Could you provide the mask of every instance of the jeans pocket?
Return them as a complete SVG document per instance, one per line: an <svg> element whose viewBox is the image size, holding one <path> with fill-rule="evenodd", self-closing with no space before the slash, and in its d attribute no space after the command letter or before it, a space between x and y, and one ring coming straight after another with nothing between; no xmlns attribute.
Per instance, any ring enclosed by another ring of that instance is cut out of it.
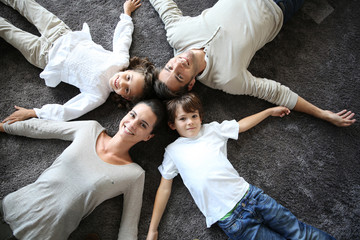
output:
<svg viewBox="0 0 360 240"><path fill-rule="evenodd" d="M226 219L222 221L219 221L218 224L230 239L241 239L241 237L246 229L247 225L253 221L253 212L247 209L244 209L244 208L239 211L234 210L233 214Z"/></svg>
<svg viewBox="0 0 360 240"><path fill-rule="evenodd" d="M222 227L224 226L219 225L230 239L240 239L240 237L242 233L242 227L243 225L241 221L241 218L233 218L226 221L226 226Z"/></svg>

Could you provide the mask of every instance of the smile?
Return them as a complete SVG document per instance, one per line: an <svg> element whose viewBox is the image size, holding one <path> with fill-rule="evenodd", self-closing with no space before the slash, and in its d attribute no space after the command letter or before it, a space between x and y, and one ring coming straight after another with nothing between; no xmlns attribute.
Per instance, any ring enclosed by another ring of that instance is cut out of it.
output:
<svg viewBox="0 0 360 240"><path fill-rule="evenodd" d="M130 135L134 135L135 134L131 131L124 125L124 129L125 133Z"/></svg>
<svg viewBox="0 0 360 240"><path fill-rule="evenodd" d="M114 82L114 85L117 90L119 87L119 77L117 77Z"/></svg>

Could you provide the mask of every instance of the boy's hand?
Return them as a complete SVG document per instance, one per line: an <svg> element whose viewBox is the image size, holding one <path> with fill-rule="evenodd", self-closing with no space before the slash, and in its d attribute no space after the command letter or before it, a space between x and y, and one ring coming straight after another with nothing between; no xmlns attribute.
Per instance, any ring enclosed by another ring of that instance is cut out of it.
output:
<svg viewBox="0 0 360 240"><path fill-rule="evenodd" d="M270 109L272 110L271 112L271 116L282 117L286 116L284 115L288 115L290 114L290 110L288 108L280 106L276 107Z"/></svg>
<svg viewBox="0 0 360 240"><path fill-rule="evenodd" d="M126 0L124 3L123 8L124 6L124 13L129 16L131 16L131 13L135 11L135 10L141 6L141 2L140 1L142 0Z"/></svg>
<svg viewBox="0 0 360 240"><path fill-rule="evenodd" d="M32 109L28 109L16 106L14 107L18 110L16 111L6 118L4 120L2 123L6 123L11 124L18 121L22 121L28 119L28 118L37 117L37 116L34 110Z"/></svg>

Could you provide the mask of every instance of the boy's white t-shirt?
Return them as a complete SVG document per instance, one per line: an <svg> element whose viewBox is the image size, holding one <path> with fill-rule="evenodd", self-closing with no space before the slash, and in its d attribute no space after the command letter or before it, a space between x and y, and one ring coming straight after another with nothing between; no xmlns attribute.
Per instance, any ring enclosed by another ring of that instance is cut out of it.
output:
<svg viewBox="0 0 360 240"><path fill-rule="evenodd" d="M235 120L231 121L225 121L220 124L216 122L203 125L197 137L193 138L188 138L180 137L175 141L166 147L163 162L159 167L160 174L166 179L171 179L180 174L184 183L189 190L198 207L206 218L207 227L209 227L223 217L234 208L238 201L240 201L250 186L237 172L227 158L227 140L231 138L236 140L238 138L239 126Z"/></svg>

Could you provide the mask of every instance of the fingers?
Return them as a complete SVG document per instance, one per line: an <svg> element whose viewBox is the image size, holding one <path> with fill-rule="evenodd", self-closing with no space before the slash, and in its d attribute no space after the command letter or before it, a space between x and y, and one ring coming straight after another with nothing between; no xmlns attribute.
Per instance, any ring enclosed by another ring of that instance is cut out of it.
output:
<svg viewBox="0 0 360 240"><path fill-rule="evenodd" d="M19 121L20 120L16 118L11 115L9 116L2 121L2 123L8 123L9 125L15 122Z"/></svg>
<svg viewBox="0 0 360 240"><path fill-rule="evenodd" d="M348 126L352 124L357 120L352 118L355 116L355 113L350 112L352 111L348 111L345 109L337 113L338 116L342 118L342 125L347 126Z"/></svg>
<svg viewBox="0 0 360 240"><path fill-rule="evenodd" d="M141 0L126 0L130 2L130 4L131 4L137 8L141 6Z"/></svg>
<svg viewBox="0 0 360 240"><path fill-rule="evenodd" d="M336 114L340 116L348 110L345 109L341 111Z"/></svg>
<svg viewBox="0 0 360 240"><path fill-rule="evenodd" d="M337 115L345 119L350 119L356 114L351 112L352 111L342 110L341 112L337 113Z"/></svg>
<svg viewBox="0 0 360 240"><path fill-rule="evenodd" d="M11 124L17 121L21 121L22 120L18 115L19 112L18 111L22 110L26 110L25 108L21 107L15 105L14 107L16 110L16 111L7 117L2 121L2 123L6 123Z"/></svg>
<svg viewBox="0 0 360 240"><path fill-rule="evenodd" d="M275 108L276 109L275 116L283 117L290 114L290 110L289 109L285 107L280 106Z"/></svg>
<svg viewBox="0 0 360 240"><path fill-rule="evenodd" d="M326 111L330 114L330 118L328 121L332 123L337 126L342 127L346 127L351 125L356 122L356 119L353 119L354 115L355 117L355 113L352 113L352 112L345 109L337 113L333 113L330 111Z"/></svg>

